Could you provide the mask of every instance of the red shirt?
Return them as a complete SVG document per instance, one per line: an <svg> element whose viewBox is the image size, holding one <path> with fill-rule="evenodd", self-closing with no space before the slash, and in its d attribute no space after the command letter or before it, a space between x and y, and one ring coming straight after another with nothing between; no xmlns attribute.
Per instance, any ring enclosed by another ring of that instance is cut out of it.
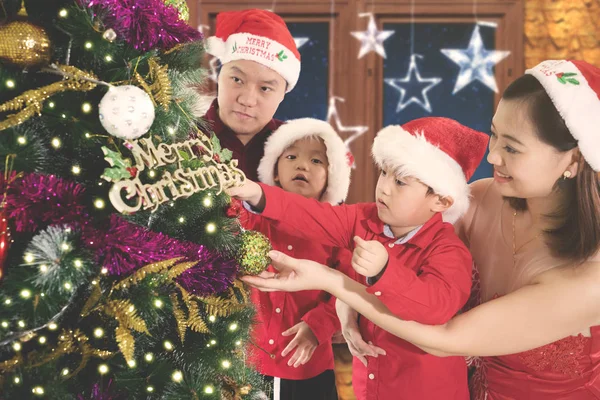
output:
<svg viewBox="0 0 600 400"><path fill-rule="evenodd" d="M257 168L264 154L264 146L271 133L285 122L273 119L245 145L238 139L235 132L221 121L218 111L218 101L215 99L203 118L210 123L223 148L227 148L233 152L233 158L239 161L238 167L244 172L248 179L258 182Z"/></svg>
<svg viewBox="0 0 600 400"><path fill-rule="evenodd" d="M334 367L334 358L331 340L333 334L341 329L335 310L335 298L322 291L304 291L295 293L275 292L263 292L252 288L252 298L257 310L256 321L251 332L254 345L250 350L250 363L254 365L261 374L285 379L300 380L312 378ZM245 229L260 231L270 239L273 248L297 258L310 259L335 268L341 264L350 267L352 254L347 250L321 245L280 232L278 228L278 224L244 210L240 218ZM284 358L281 353L296 334L282 337L283 332L301 321L307 322L319 343L309 362L296 368L288 366L287 363L294 353L295 349ZM268 269L274 271L273 266Z"/></svg>
<svg viewBox="0 0 600 400"><path fill-rule="evenodd" d="M266 206L262 216L279 222L281 231L328 245L342 247L352 250L354 246L353 236L358 236L366 240L377 240L387 247L389 255L388 265L378 282L366 290L370 293L375 294L394 314L403 319L429 324L443 324L453 317L466 302L470 294L472 259L466 247L454 232L453 225L443 222L439 213L423 225L415 235L402 245L398 239L385 236L383 222L378 218L376 205L372 203L336 206L318 202L277 188L261 184L266 198ZM387 355L368 359L368 368L355 359L353 365L353 383L355 394L359 400L430 400L467 400L469 396L467 384L467 371L464 357L438 357L428 354L409 343L381 329L365 318L360 317L361 333L364 339L386 350Z"/></svg>

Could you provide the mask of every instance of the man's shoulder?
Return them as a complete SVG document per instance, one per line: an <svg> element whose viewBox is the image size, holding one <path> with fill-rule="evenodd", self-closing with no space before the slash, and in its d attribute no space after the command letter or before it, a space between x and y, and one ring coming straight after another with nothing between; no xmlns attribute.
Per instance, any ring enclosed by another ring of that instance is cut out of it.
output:
<svg viewBox="0 0 600 400"><path fill-rule="evenodd" d="M274 118L273 118L271 122L272 128L272 130L276 130L278 128L282 125L285 124L285 121Z"/></svg>

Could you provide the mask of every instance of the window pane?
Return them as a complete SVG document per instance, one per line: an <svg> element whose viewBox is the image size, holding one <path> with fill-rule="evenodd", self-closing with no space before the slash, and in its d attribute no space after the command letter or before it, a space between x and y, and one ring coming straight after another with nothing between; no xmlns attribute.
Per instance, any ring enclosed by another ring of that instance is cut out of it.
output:
<svg viewBox="0 0 600 400"><path fill-rule="evenodd" d="M286 24L295 39L308 38L307 42L301 46L299 50L301 57L301 72L299 80L295 88L287 94L274 117L283 120L306 117L325 119L327 114L328 100L328 71L329 57L328 53L329 41L329 24L325 22L295 22Z"/></svg>
<svg viewBox="0 0 600 400"><path fill-rule="evenodd" d="M439 50L446 48L453 49L467 49L474 27L474 23L437 23L416 23L414 27L414 53L424 57L414 59L422 79L441 78L441 82L426 92L433 112L428 112L422 107L414 103L408 105L402 110L397 112L401 92L385 82L385 79L406 77L409 69L411 48L410 32L411 23L384 23L384 30L395 30L395 34L390 37L385 43L387 58L384 62L383 103L384 126L392 124L402 124L413 119L429 116L440 116L452 118L472 128L488 133L494 111L494 92L478 81L474 81L455 94L452 94L460 68ZM408 84L400 83L406 90L404 103L413 96L424 101L422 91L426 86L425 82L419 84L414 74ZM480 32L486 49L495 49L494 29L489 27L480 27ZM492 176L492 168L485 158L471 180Z"/></svg>

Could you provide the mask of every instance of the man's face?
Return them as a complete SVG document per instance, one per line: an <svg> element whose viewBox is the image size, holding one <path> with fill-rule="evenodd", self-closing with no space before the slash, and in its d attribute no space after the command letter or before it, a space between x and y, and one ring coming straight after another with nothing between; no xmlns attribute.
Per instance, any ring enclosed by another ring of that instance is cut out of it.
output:
<svg viewBox="0 0 600 400"><path fill-rule="evenodd" d="M218 80L218 93L219 115L224 124L230 128L239 136L248 136L246 142L263 129L271 120L284 97L286 89L286 81L276 72L256 62L247 60L236 60L223 65Z"/></svg>

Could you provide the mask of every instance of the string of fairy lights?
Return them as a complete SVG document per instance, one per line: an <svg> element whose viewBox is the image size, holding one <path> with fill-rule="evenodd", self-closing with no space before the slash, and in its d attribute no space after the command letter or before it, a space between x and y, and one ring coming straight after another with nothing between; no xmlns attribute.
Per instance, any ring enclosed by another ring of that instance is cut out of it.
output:
<svg viewBox="0 0 600 400"><path fill-rule="evenodd" d="M22 319L12 323L7 320L0 321L0 328L9 332L16 330L18 334L8 343L16 355L23 350L24 338L30 343L33 334L39 346L50 346L49 334L59 333L59 339L65 339L59 332L60 327L55 316L51 321L28 330L28 324ZM24 253L23 260L23 266L37 266L39 274L46 274L51 270L51 266L44 260L39 260L33 253ZM45 292L37 291L32 287L23 288L18 294L21 300L30 301L36 301L45 297ZM129 360L127 364L129 368L137 368L139 362L150 364L156 361L156 353L149 351L142 355L140 360ZM92 331L92 340L101 340L107 336L106 327L96 326ZM217 385L213 383L206 383L202 389L205 395L218 394ZM184 379L184 373L178 369L174 369L171 373L171 380L176 383L181 383ZM108 363L100 363L97 367L97 373L103 376L111 374L111 369ZM50 147L58 152L64 146L59 137L52 137L50 141ZM15 79L8 78L3 83L6 88L15 92L19 89ZM174 351L176 347L174 341L166 339L162 343L162 350L169 352ZM46 389L40 385L36 385L31 388L32 394L38 397L46 395ZM81 106L81 111L84 115L88 115L95 111L91 103L85 101ZM65 241L60 246L60 255L72 251L74 246L71 242ZM105 208L107 200L99 197L93 200L93 204L96 209L101 210ZM205 225L205 231L209 234L214 234L219 230L216 223L210 222ZM165 300L158 297L151 300L154 308L161 309L165 304ZM68 292L74 292L75 288L73 283L69 281L61 282L62 288ZM202 201L203 207L210 208L214 203L210 193ZM222 359L219 366L225 370L232 368L232 361L228 359ZM80 165L73 164L70 171L75 177L83 172ZM11 307L14 303L14 298L4 297L0 302L5 307ZM93 42L88 40L83 43L83 48L91 53L95 50ZM21 146L28 145L27 136L16 136L16 143ZM152 379L148 376L146 390L150 394L157 389L152 383ZM58 11L58 17L62 19L69 19L69 11L65 8ZM47 101L45 105L51 111L56 113L58 106L54 101ZM76 257L73 261L73 267L77 269L83 267L85 261ZM207 348L218 348L219 343L216 338L212 338L206 344ZM110 30L103 35L104 39L111 42L115 39L114 31ZM21 385L24 379L16 373L12 378L12 382L16 385ZM62 377L67 377L73 372L68 368L64 368L57 372ZM114 63L113 54L108 53L103 56L104 63ZM237 332L239 328L238 322L233 322L227 327L230 332ZM95 137L109 137L84 131L84 136L89 139ZM210 314L207 319L209 323L216 323L218 317ZM57 116L63 119L69 118L66 112L58 111ZM151 179L157 177L157 172L151 169L147 174ZM107 276L108 270L103 267L100 271L101 276ZM176 219L182 224L187 221L183 215ZM93 286L101 284L97 278L90 282ZM242 340L237 340L234 345L240 348L243 344ZM168 132L173 135L176 131L175 127L169 127ZM171 201L170 206L176 205Z"/></svg>

